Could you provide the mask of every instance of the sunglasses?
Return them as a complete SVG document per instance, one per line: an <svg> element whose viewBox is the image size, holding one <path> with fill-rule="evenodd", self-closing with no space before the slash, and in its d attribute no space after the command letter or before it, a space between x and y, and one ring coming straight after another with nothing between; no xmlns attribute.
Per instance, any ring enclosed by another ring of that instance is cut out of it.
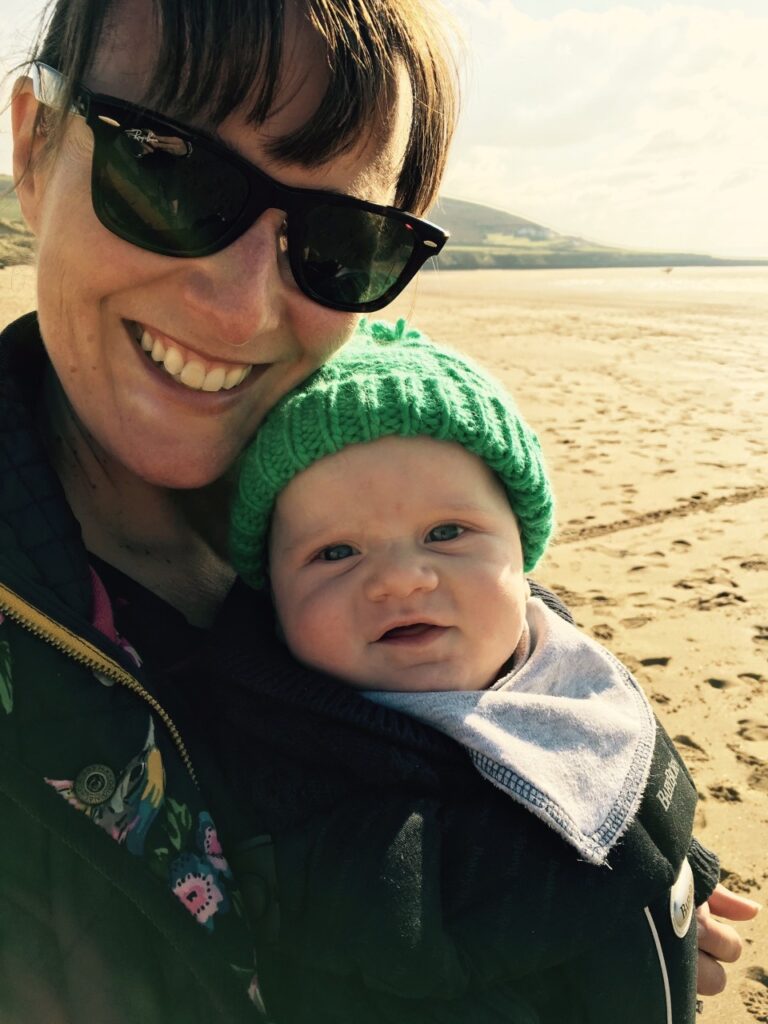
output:
<svg viewBox="0 0 768 1024"><path fill-rule="evenodd" d="M331 309L360 313L380 310L400 293L429 257L439 254L449 234L438 226L393 207L374 204L355 197L327 191L285 186L206 134L116 98L95 94L79 84L74 91L71 112L84 117L94 136L91 189L94 212L102 224L118 237L146 250L175 257L202 257L218 252L236 240L269 208L286 214L280 241L298 288L313 301ZM30 71L36 99L46 106L60 107L65 80L59 71L36 62Z"/></svg>

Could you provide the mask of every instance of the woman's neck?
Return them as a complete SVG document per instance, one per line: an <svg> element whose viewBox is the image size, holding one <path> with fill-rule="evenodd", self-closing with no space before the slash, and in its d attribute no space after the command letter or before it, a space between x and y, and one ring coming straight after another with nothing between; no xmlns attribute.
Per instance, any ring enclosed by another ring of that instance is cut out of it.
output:
<svg viewBox="0 0 768 1024"><path fill-rule="evenodd" d="M109 456L95 441L79 422L56 380L46 380L41 410L43 434L51 462L61 481L69 504L79 522L86 548L177 608L194 626L210 625L235 576L224 555L228 499L226 483L218 483L196 491L177 491L145 482Z"/></svg>

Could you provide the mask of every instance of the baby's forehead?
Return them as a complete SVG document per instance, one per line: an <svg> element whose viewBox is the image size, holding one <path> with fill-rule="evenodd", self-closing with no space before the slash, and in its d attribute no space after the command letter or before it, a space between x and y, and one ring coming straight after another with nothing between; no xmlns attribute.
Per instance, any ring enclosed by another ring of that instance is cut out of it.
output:
<svg viewBox="0 0 768 1024"><path fill-rule="evenodd" d="M436 513L469 514L492 510L496 515L509 516L517 526L517 519L507 491L502 481L485 460L460 443L419 434L410 436L388 435L371 441L347 445L319 459L297 473L278 498L277 509L284 509L289 503L286 499L298 494L301 500L289 504L297 507L303 519L312 519L324 511L330 512L339 523L360 517L372 503L376 503L376 513L405 511L415 507L422 511L434 506ZM382 495L388 499L382 504Z"/></svg>

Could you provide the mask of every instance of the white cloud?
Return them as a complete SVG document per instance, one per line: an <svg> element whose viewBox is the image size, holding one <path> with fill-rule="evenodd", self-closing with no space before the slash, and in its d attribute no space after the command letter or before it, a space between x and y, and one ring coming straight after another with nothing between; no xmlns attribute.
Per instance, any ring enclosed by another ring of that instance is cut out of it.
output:
<svg viewBox="0 0 768 1024"><path fill-rule="evenodd" d="M0 173L10 173L11 165L11 151L10 118L7 108L13 78L12 69L24 61L36 34L40 15L44 6L43 0L1 0L3 30L0 39Z"/></svg>
<svg viewBox="0 0 768 1024"><path fill-rule="evenodd" d="M598 6L598 12L569 10L547 15L558 0L448 0L465 26L470 57L467 96L461 130L450 162L445 193L495 204L563 231L619 245L712 252L725 255L768 255L768 135L766 119L768 87L768 7L763 0L720 0L705 0L713 6L664 4L664 0L635 0L624 6L605 0L573 0L573 4ZM32 35L42 0L0 0L5 15L0 70L21 58ZM10 170L9 118L0 117L0 173ZM537 13L524 14L522 4Z"/></svg>
<svg viewBox="0 0 768 1024"><path fill-rule="evenodd" d="M768 176L768 133L765 128L768 87L768 17L694 7L664 5L650 11L618 6L601 13L570 11L547 18L529 18L507 0L455 0L454 9L466 26L472 60L464 122L450 163L445 193L492 202L556 228L617 244L747 255L768 255L768 205L764 197Z"/></svg>

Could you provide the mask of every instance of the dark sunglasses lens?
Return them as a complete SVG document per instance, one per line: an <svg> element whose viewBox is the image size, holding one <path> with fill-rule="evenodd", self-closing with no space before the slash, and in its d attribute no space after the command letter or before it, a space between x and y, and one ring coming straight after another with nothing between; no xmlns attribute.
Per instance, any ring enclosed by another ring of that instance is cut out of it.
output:
<svg viewBox="0 0 768 1024"><path fill-rule="evenodd" d="M189 143L166 127L143 124L129 128L98 125L96 130L93 201L97 215L110 230L139 246L172 255L196 255L212 250L237 220L247 200L249 185L241 172L199 143Z"/></svg>
<svg viewBox="0 0 768 1024"><path fill-rule="evenodd" d="M375 302L387 294L400 279L413 253L417 240L412 229L403 221L352 207L331 204L314 206L305 212L302 254L302 271L307 287L322 301L343 306L356 306Z"/></svg>

